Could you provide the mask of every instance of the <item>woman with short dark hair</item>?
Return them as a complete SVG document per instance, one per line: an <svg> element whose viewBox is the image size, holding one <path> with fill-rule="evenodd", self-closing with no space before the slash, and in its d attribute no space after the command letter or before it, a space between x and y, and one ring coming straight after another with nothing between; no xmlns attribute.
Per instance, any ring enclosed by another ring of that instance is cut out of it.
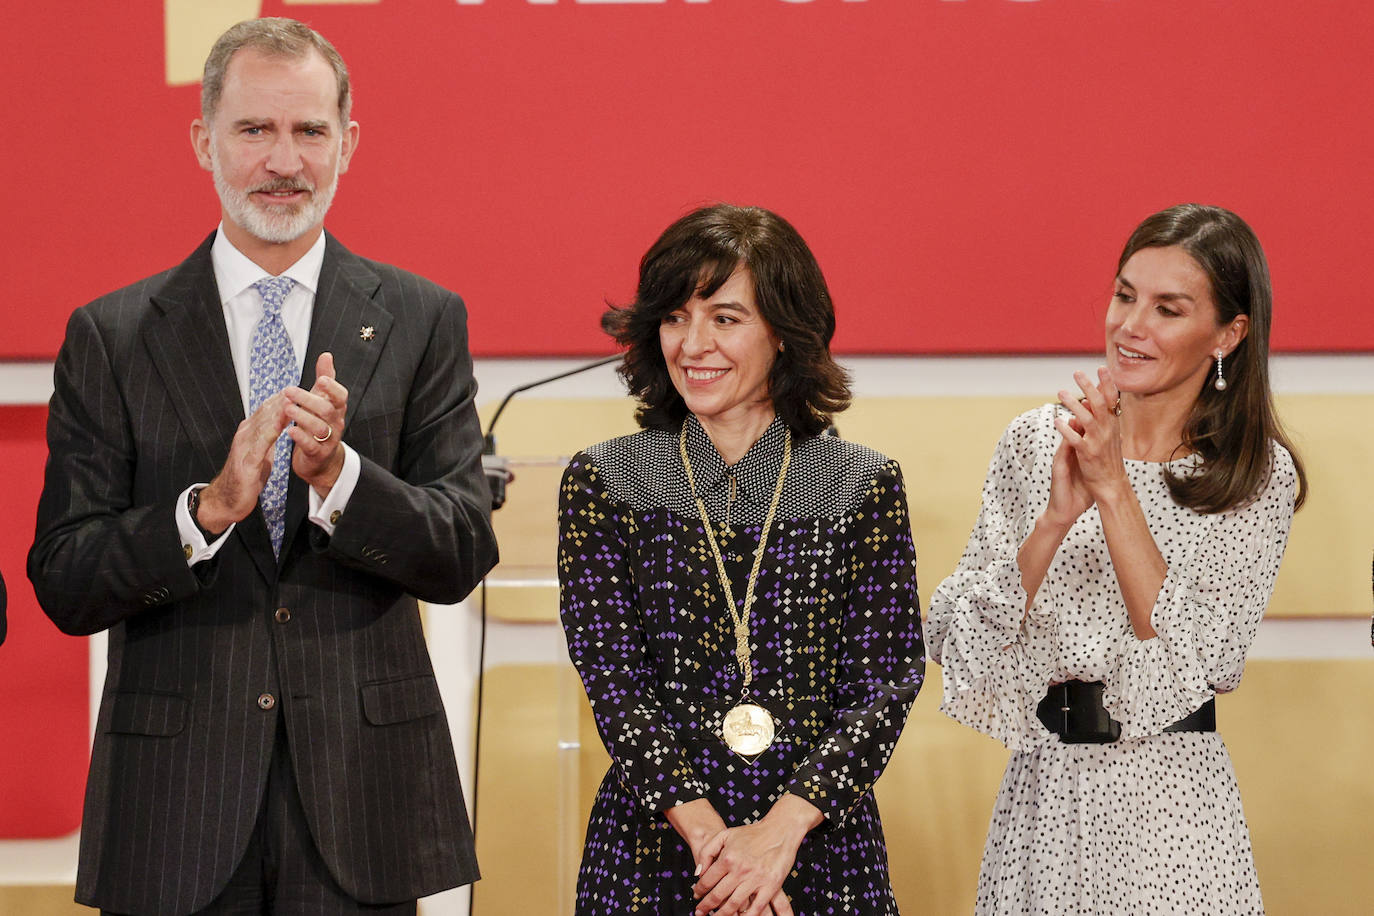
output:
<svg viewBox="0 0 1374 916"><path fill-rule="evenodd" d="M1222 208L1183 204L1154 214L1138 226L1122 251L1105 320L1106 364L1094 375L1075 373L1076 389L1012 421L997 447L984 486L982 508L958 568L933 595L928 622L931 656L944 666L943 712L1004 742L1012 751L987 837L978 891L978 914L1258 914L1264 912L1230 756L1216 731L1213 695L1234 690L1270 595L1295 509L1306 495L1304 471L1275 416L1267 366L1271 310L1270 274L1258 241L1242 219Z"/></svg>
<svg viewBox="0 0 1374 916"><path fill-rule="evenodd" d="M768 389L773 408L788 427L801 436L816 436L826 428L832 415L846 409L851 401L845 372L832 358L829 348L835 329L835 317L826 282L806 243L787 221L762 208L718 205L697 210L670 226L641 260L641 279L635 303L627 309L612 308L603 315L602 327L627 349L620 373L641 405L636 417L644 428L676 431L688 412L683 395L675 385L660 340L662 321L696 294L708 299L742 267L750 274L756 309L779 344L768 373Z"/></svg>
<svg viewBox="0 0 1374 916"><path fill-rule="evenodd" d="M604 315L603 324L627 350L621 372L638 401L641 432L596 445L572 459L561 486L559 558L562 615L570 652L590 699L597 727L612 760L591 813L578 885L577 913L876 914L896 914L872 785L886 764L921 682L924 667L912 541L899 467L871 450L820 434L850 399L845 377L828 352L835 318L823 275L803 240L786 221L764 209L717 205L692 212L669 227L642 259L636 301Z"/></svg>

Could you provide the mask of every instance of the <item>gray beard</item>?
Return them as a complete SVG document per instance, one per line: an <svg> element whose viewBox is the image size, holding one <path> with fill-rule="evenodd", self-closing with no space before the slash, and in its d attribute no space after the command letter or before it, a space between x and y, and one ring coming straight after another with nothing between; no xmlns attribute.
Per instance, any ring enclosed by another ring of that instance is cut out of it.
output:
<svg viewBox="0 0 1374 916"><path fill-rule="evenodd" d="M250 194L233 187L223 175L218 158L212 154L212 174L215 187L225 212L231 220L256 238L269 243L288 243L300 237L322 222L331 204L337 188L339 175L336 171L330 186L322 190L301 183L302 188L312 193L306 204L259 205L251 199Z"/></svg>

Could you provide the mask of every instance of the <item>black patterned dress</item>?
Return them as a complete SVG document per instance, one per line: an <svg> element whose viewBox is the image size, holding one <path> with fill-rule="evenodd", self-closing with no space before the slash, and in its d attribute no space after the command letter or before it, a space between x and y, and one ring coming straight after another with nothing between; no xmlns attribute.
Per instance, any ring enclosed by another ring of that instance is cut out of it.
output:
<svg viewBox="0 0 1374 916"><path fill-rule="evenodd" d="M579 878L576 913L599 916L628 913L680 916L692 912L693 857L662 813L672 806L706 797L730 826L757 821L788 791L817 805L826 820L806 837L785 888L797 915L898 913L890 886L886 851L872 786L890 757L924 674L913 543L898 464L862 446L827 437L798 439L760 571L750 623L754 677L749 700L768 709L778 726L774 743L752 762L734 754L718 736L724 713L743 698L742 678L734 654L733 628L714 560L684 473L677 434L651 430L601 443L574 457L563 478L560 499L559 567L562 619L573 661L591 700L595 721L612 762L592 808ZM727 468L695 417L688 415L688 452L740 606L784 451L787 428L776 419L739 462Z"/></svg>

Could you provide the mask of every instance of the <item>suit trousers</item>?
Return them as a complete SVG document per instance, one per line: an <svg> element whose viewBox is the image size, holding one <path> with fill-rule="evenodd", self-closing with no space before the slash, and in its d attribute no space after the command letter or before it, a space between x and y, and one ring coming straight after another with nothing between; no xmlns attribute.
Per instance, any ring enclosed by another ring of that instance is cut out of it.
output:
<svg viewBox="0 0 1374 916"><path fill-rule="evenodd" d="M361 904L345 893L331 875L316 846L307 823L297 788L284 719L279 719L263 801L246 851L224 891L207 907L197 912L196 916L344 916L348 914L374 914L378 916L413 916L418 908L415 900L383 905ZM101 910L105 916L115 916L111 911Z"/></svg>

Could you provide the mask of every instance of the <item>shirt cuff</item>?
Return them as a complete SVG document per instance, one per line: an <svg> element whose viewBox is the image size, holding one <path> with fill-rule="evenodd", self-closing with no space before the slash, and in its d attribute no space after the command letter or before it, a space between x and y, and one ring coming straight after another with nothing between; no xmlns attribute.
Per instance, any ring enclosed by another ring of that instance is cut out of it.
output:
<svg viewBox="0 0 1374 916"><path fill-rule="evenodd" d="M194 489L206 487L206 483L195 483L183 490L177 502L175 515L178 531L188 566L193 566L198 563L213 557L225 543L227 535L235 528L233 522L212 542L207 542L203 534L190 515L187 505L189 494Z"/></svg>
<svg viewBox="0 0 1374 916"><path fill-rule="evenodd" d="M309 520L328 534L332 536L360 477L361 463L359 456L349 445L343 444L344 455L343 466L327 498L321 498L313 486L309 488Z"/></svg>

